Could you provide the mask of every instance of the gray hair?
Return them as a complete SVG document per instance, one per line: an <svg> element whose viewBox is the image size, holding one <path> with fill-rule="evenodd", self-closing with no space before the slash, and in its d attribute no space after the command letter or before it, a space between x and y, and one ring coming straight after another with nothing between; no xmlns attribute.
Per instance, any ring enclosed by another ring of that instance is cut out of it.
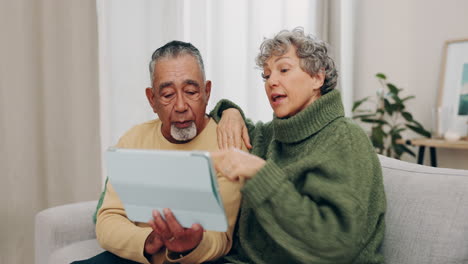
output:
<svg viewBox="0 0 468 264"><path fill-rule="evenodd" d="M199 50L194 46L190 43L179 41L172 41L159 48L152 54L151 61L149 64L149 68L151 81L151 86L153 85L154 77L154 70L156 63L160 60L164 58L175 58L181 55L190 55L194 57L198 63L200 70L202 74L203 80L205 80L205 75L204 64Z"/></svg>
<svg viewBox="0 0 468 264"><path fill-rule="evenodd" d="M317 39L310 35L305 35L302 28L298 27L290 31L286 30L282 30L271 39L264 39L264 40L260 47L260 52L256 58L256 63L258 67L263 68L268 59L273 56L283 56L289 49L293 45L297 50L296 54L300 60L300 68L311 76L313 76L323 71L325 75L324 84L320 89L321 95L323 95L331 91L336 87L338 75L334 62L327 52L328 48L327 44L323 41Z"/></svg>

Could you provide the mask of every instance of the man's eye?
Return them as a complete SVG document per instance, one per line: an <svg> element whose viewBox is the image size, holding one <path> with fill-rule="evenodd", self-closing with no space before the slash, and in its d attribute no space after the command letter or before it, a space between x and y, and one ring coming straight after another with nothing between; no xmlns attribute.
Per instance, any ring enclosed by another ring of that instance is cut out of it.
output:
<svg viewBox="0 0 468 264"><path fill-rule="evenodd" d="M192 95L194 95L198 92L192 91L186 91L187 94Z"/></svg>
<svg viewBox="0 0 468 264"><path fill-rule="evenodd" d="M175 95L173 94L166 94L162 96L165 97L163 98L169 99L173 97Z"/></svg>

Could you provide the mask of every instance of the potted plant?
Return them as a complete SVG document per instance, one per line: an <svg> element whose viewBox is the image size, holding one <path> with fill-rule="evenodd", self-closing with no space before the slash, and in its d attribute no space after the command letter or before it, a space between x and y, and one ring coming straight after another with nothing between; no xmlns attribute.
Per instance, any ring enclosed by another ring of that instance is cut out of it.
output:
<svg viewBox="0 0 468 264"><path fill-rule="evenodd" d="M353 118L365 123L369 123L371 127L369 134L372 143L378 153L391 157L399 159L405 153L415 156L414 152L403 144L399 144L395 141L402 138L401 134L406 130L409 129L425 137L430 137L431 133L424 128L421 124L414 119L412 114L407 111L405 104L407 101L416 98L413 96L408 96L400 99L400 92L404 89L398 88L393 84L388 82L386 76L379 72L376 76L381 86L377 91L375 98L367 97L355 102L352 110L353 114ZM375 106L370 109L361 109L364 102L373 102Z"/></svg>

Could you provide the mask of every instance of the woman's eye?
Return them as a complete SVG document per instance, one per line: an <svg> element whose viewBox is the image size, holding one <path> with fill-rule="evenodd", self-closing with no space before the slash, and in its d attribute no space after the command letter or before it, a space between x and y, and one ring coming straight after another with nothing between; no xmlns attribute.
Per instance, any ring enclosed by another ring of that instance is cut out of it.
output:
<svg viewBox="0 0 468 264"><path fill-rule="evenodd" d="M281 69L280 72L284 73L290 70L288 69Z"/></svg>
<svg viewBox="0 0 468 264"><path fill-rule="evenodd" d="M267 75L263 73L261 75L264 80L267 80L270 76L271 75Z"/></svg>

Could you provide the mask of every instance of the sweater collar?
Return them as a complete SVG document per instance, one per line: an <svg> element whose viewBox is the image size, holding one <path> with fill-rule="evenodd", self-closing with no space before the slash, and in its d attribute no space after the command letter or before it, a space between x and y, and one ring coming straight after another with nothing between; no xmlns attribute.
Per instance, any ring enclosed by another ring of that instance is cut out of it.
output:
<svg viewBox="0 0 468 264"><path fill-rule="evenodd" d="M344 116L344 109L341 100L340 92L338 90L334 90L322 96L303 110L292 117L281 119L274 116L273 120L274 138L279 141L285 143L294 143L305 139L320 130L336 118Z"/></svg>

